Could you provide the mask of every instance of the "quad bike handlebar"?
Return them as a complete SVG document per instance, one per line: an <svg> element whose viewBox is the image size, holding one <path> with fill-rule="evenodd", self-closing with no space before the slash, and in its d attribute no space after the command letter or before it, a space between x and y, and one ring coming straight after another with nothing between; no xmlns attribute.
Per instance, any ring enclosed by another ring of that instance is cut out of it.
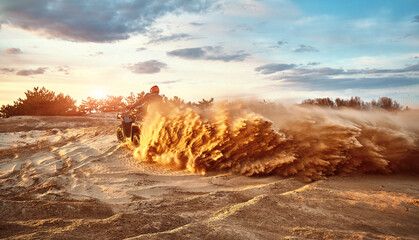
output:
<svg viewBox="0 0 419 240"><path fill-rule="evenodd" d="M116 116L117 119L121 119L125 116L129 116L134 117L138 114L138 109L132 109L134 110L130 110L120 113L119 112Z"/></svg>

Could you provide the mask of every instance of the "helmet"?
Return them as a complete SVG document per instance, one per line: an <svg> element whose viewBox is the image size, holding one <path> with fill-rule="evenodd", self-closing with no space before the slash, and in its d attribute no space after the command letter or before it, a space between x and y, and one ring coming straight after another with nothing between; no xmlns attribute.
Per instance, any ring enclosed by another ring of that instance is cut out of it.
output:
<svg viewBox="0 0 419 240"><path fill-rule="evenodd" d="M159 87L157 85L154 85L152 88L151 86L150 93L155 93L159 94Z"/></svg>

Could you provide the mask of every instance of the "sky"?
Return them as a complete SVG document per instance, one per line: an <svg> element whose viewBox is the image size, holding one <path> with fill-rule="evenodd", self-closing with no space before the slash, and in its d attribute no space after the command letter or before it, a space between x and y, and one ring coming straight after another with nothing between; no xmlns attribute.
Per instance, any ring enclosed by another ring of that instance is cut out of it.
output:
<svg viewBox="0 0 419 240"><path fill-rule="evenodd" d="M162 94L170 97L177 96L188 101L213 98L217 100L244 98L300 102L304 99L321 97L342 98L358 96L367 101L384 96L393 98L404 106L419 107L419 1L415 0L329 0L265 0L96 0L0 0L0 105L11 104L20 97L24 97L24 92L37 86L43 86L50 90L67 94L76 99L78 104L89 96L100 98L109 95L128 96L130 92L148 91L152 85L158 85Z"/></svg>

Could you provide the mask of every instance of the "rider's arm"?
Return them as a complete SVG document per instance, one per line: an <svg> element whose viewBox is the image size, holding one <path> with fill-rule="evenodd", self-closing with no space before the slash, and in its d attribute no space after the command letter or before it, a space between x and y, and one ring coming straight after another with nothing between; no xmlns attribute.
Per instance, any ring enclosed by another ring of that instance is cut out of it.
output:
<svg viewBox="0 0 419 240"><path fill-rule="evenodd" d="M138 101L132 105L129 109L132 110L137 108L137 109L141 107L141 105L145 104L144 103L144 99L142 99Z"/></svg>

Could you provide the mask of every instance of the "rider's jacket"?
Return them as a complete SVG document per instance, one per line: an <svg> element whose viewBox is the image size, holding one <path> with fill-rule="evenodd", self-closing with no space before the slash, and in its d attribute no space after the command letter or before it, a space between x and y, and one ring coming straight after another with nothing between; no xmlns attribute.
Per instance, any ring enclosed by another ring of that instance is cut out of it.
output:
<svg viewBox="0 0 419 240"><path fill-rule="evenodd" d="M143 111L143 109L146 109L147 105L152 102L159 101L163 100L162 99L162 97L157 93L147 93L142 99L138 101L130 107L132 108L130 109L136 109L139 111Z"/></svg>

